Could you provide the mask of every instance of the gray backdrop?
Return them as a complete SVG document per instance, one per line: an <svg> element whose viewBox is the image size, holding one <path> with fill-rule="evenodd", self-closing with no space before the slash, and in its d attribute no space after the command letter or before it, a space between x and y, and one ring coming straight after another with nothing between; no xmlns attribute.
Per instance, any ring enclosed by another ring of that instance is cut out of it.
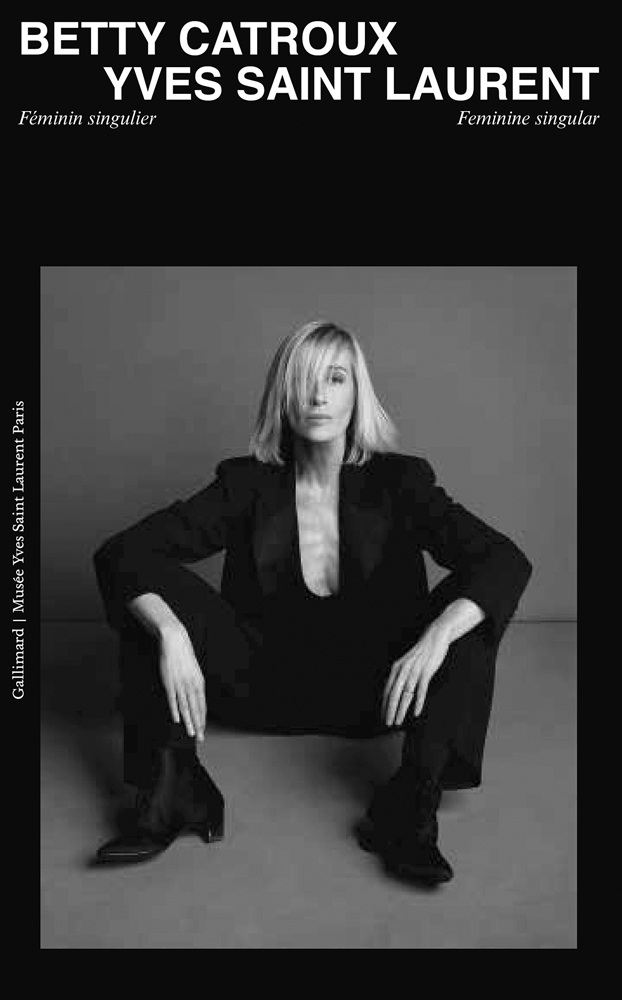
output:
<svg viewBox="0 0 622 1000"><path fill-rule="evenodd" d="M399 451L426 456L449 494L519 543L534 564L534 573L516 615L517 621L576 618L576 268L567 267L46 267L42 269L41 431L42 435L42 613L43 619L103 619L92 566L92 552L103 539L152 511L208 485L219 459L245 453L269 363L281 339L301 323L317 318L333 320L356 332L366 354L378 397L400 430ZM196 566L203 577L219 586L223 554ZM432 583L445 574L428 561Z"/></svg>

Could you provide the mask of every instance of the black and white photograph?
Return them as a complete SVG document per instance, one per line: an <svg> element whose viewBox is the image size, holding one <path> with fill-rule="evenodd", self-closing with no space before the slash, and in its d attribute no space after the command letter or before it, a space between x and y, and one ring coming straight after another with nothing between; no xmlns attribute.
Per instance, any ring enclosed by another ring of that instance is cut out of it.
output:
<svg viewBox="0 0 622 1000"><path fill-rule="evenodd" d="M28 559L29 412L22 396L13 398L13 700L41 673L41 947L45 949L576 949L576 438L577 266L77 265L40 266L40 531L41 663L37 669L23 615L33 617L28 585L37 565Z"/></svg>

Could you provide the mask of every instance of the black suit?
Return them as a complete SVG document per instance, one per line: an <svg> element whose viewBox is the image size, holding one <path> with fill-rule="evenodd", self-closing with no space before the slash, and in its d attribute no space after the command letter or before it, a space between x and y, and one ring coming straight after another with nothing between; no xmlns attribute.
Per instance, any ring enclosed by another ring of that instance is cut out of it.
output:
<svg viewBox="0 0 622 1000"><path fill-rule="evenodd" d="M107 540L95 553L95 568L108 622L122 635L121 662L126 714L126 780L131 780L127 743L145 741L145 685L162 702L153 641L125 606L133 597L146 592L158 593L185 624L206 677L209 710L214 714L285 731L339 731L339 706L329 722L288 723L288 704L282 686L270 686L266 673L259 674L253 657L265 650L270 624L278 621L287 668L292 677L291 654L302 644L299 632L287 630L293 596L304 592L297 525L293 464L276 467L246 456L220 461L213 482L187 499L175 501ZM357 626L348 639L348 651L370 665L359 669L360 689L368 700L343 713L343 732L355 731L357 717L362 732L383 731L371 721L377 700L393 658L414 643L422 628L457 597L468 597L481 607L486 616L481 624L451 645L446 661L430 685L424 712L416 724L445 732L454 752L444 787L479 784L482 752L490 708L497 647L531 575L532 565L515 543L454 501L436 481L431 465L421 457L392 453L375 455L365 466L341 465L339 516L340 568L339 591ZM182 564L195 562L226 549L220 594ZM422 550L451 572L430 595ZM486 666L479 680L463 668L459 680L456 658ZM128 727L134 705L133 738ZM161 703L161 724L168 713ZM268 645L274 662L276 646ZM141 735L136 736L139 714Z"/></svg>

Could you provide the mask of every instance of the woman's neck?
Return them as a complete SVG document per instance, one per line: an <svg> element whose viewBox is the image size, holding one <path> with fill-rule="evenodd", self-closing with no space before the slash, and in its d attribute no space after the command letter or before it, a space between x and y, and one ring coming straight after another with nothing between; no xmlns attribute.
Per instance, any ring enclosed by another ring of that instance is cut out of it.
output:
<svg viewBox="0 0 622 1000"><path fill-rule="evenodd" d="M329 493L338 487L340 472L345 450L345 443L342 439L319 444L298 439L294 444L294 455L297 484L319 493Z"/></svg>

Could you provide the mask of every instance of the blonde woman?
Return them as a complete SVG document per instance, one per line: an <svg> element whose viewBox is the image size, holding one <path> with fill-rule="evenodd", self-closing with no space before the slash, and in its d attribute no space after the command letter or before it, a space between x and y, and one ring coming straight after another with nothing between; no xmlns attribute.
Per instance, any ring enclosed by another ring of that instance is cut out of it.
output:
<svg viewBox="0 0 622 1000"><path fill-rule="evenodd" d="M376 396L358 337L332 323L316 321L300 328L282 341L269 368L248 455L221 460L212 482L186 500L176 500L104 542L93 558L108 622L120 635L121 706L124 722L124 780L137 788L136 805L120 834L97 851L97 864L145 861L168 847L182 830L196 831L206 842L224 837L224 797L195 754L210 719L259 731L279 733L327 733L366 737L398 730L403 734L400 768L385 785L377 789L356 831L360 846L378 854L392 873L433 883L451 879L454 870L439 849L437 811L443 789L477 787L481 782L483 752L491 706L498 645L531 575L532 565L515 543L452 499L442 488L426 458L395 451L397 430ZM225 549L225 559L220 593L186 566ZM429 593L423 550L450 573Z"/></svg>

